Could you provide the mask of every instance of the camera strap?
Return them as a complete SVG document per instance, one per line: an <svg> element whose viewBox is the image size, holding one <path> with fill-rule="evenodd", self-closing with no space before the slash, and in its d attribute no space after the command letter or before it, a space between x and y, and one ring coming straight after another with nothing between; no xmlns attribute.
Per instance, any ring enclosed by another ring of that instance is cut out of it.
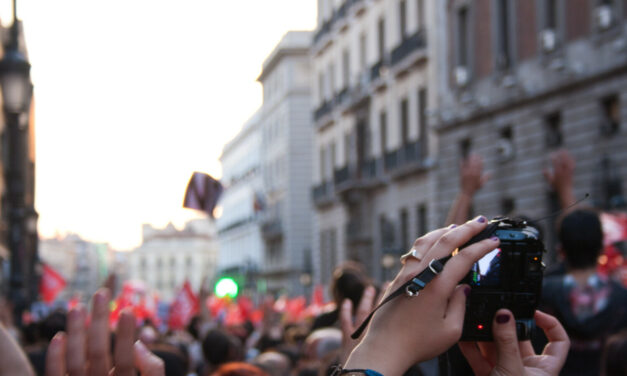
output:
<svg viewBox="0 0 627 376"><path fill-rule="evenodd" d="M365 329L372 318L375 312L385 304L397 297L404 294L410 297L418 296L421 290L443 270L445 264L452 256L450 255L439 259L432 259L429 263L428 267L419 273L410 280L403 284L383 300L378 306L373 309L357 329L352 333L351 338L354 339L358 339Z"/></svg>

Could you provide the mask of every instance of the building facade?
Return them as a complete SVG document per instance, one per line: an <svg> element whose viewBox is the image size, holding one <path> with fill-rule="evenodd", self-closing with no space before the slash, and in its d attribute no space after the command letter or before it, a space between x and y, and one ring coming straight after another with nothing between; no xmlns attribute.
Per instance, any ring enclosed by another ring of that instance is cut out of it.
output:
<svg viewBox="0 0 627 376"><path fill-rule="evenodd" d="M430 104L437 98L436 86L437 68L432 59L438 52L437 31L440 2L395 0L377 1L341 1L320 0L319 5L319 20L311 50L314 80L314 181L313 194L316 210L314 226L313 250L316 282L328 283L332 270L341 261L348 259L360 261L375 278L387 277L396 265L383 260L393 260L410 245L417 232L423 232L434 224L435 203L433 199L436 193L434 162L438 152L438 143L430 128L428 116Z"/></svg>
<svg viewBox="0 0 627 376"><path fill-rule="evenodd" d="M459 158L471 152L481 155L493 177L478 194L474 203L474 211L485 215L524 214L531 218L542 218L560 208L556 198L542 174L542 170L550 166L550 154L561 147L567 149L576 160L574 183L576 199L590 194L587 204L603 209L615 209L625 205L622 183L627 177L627 132L624 125L627 111L627 6L621 1L570 0L566 1L477 0L473 1L450 1L446 12L447 26L445 30L448 53L441 56L441 65L447 68L441 84L441 103L437 109L438 121L437 131L441 146L438 173L438 208L442 219L455 194ZM553 218L540 223L544 227L549 246L553 243ZM549 262L554 259L556 253L550 252Z"/></svg>
<svg viewBox="0 0 627 376"><path fill-rule="evenodd" d="M184 228L180 230L174 227L171 223L162 229L155 228L147 224L143 224L142 235L142 244L128 255L129 277L143 281L158 292L162 301L171 302L178 291L187 280L194 290L198 291L203 281L213 279L215 275L217 258L217 246L213 221L206 219L198 219L187 222Z"/></svg>
<svg viewBox="0 0 627 376"><path fill-rule="evenodd" d="M315 281L328 283L333 267L345 259L360 260L377 280L393 276L399 253L408 249L414 238L442 225L459 188L459 161L471 153L479 154L492 178L475 197L472 213L488 215L523 214L533 218L543 217L558 209L557 200L541 172L550 166L550 153L563 147L576 158L575 193L578 198L590 193L589 204L608 210L625 205L622 183L627 175L627 138L624 123L626 102L627 44L627 7L622 1L572 0L380 0L319 0L318 23L311 46L313 94L314 140L313 194L315 210L313 253ZM542 222L550 252L547 262L554 260L552 218Z"/></svg>
<svg viewBox="0 0 627 376"><path fill-rule="evenodd" d="M263 211L260 219L264 248L261 276L265 282L267 290L271 292L288 291L292 293L303 292L306 286L301 286L301 281L307 284L307 275L311 275L311 218L312 208L310 190L312 159L311 147L313 134L311 120L310 71L309 48L311 40L311 31L289 31L280 41L264 62L262 72L258 79L263 86L263 104L259 111L260 128L262 133L261 156L263 183Z"/></svg>
<svg viewBox="0 0 627 376"><path fill-rule="evenodd" d="M239 134L224 147L220 160L222 165L223 175L221 181L225 188L218 205L222 208L222 213L216 222L218 233L219 249L218 268L219 272L255 273L260 269L263 262L263 241L259 219L260 213L263 208L263 179L261 169L261 145L262 139L259 113L255 113L244 125Z"/></svg>
<svg viewBox="0 0 627 376"><path fill-rule="evenodd" d="M87 241L74 234L68 234L61 237L41 239L39 249L39 257L42 262L48 265L61 275L66 280L66 286L56 299L67 301L71 298L76 297L86 303L103 284L108 275L108 260L110 249L106 243L96 243Z"/></svg>

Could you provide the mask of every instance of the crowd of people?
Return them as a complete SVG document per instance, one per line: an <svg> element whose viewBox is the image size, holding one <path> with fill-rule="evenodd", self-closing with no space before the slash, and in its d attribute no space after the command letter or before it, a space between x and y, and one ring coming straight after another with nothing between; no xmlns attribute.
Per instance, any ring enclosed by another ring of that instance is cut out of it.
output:
<svg viewBox="0 0 627 376"><path fill-rule="evenodd" d="M392 294L417 275L432 268L430 261L448 256L486 228L489 220L482 215L469 219L473 197L490 178L483 170L481 158L472 154L461 165L461 189L449 212L446 226L418 237L407 255L403 256L401 269L392 281L379 285L373 282L360 263L349 261L337 267L329 283L332 300L327 309L310 319L288 320L275 304L261 304L261 320L228 324L213 315L205 304L183 329L162 330L150 320L138 318L132 310L123 308L114 326L110 321L111 292L103 287L93 296L89 309L79 304L68 311L55 311L43 320L18 330L4 316L0 336L0 375L169 375L266 376L364 374L369 376L384 375L626 375L627 371L627 289L611 275L599 271L597 261L603 248L603 233L598 213L591 208L576 205L572 189L575 161L565 150L553 156L553 168L545 173L547 181L555 190L565 211L558 222L557 230L559 262L545 274L540 305L534 316L537 328L532 341L517 341L515 317L507 308L496 311L492 325L494 342L460 342L470 286L459 283L477 260L499 246L499 238L491 237L465 247L424 283L418 296L393 298ZM368 324L360 335L358 329L365 320Z"/></svg>

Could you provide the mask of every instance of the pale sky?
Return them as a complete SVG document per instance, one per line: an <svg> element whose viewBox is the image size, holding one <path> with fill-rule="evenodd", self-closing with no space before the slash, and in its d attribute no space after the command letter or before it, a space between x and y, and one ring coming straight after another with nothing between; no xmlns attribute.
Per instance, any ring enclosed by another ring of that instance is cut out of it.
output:
<svg viewBox="0 0 627 376"><path fill-rule="evenodd" d="M164 227L170 221L179 226L197 214L181 207L186 184L193 170L207 172L217 177L222 176L218 159L223 146L262 103L261 87L256 81L263 61L287 30L306 30L315 28L316 0L18 0L18 17L23 20L36 94L36 208L40 215L39 226L40 236L51 237L58 233L75 232L87 240L110 243L115 249L129 249L140 244L142 222ZM11 21L11 1L3 0L0 16L4 24Z"/></svg>

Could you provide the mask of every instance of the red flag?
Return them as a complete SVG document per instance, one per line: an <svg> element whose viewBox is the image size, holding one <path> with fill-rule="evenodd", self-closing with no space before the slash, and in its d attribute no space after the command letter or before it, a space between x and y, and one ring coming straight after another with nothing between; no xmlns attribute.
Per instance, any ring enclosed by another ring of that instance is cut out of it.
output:
<svg viewBox="0 0 627 376"><path fill-rule="evenodd" d="M177 295L170 308L169 325L170 329L181 329L185 327L194 314L198 311L199 305L198 297L194 293L188 281L186 281Z"/></svg>
<svg viewBox="0 0 627 376"><path fill-rule="evenodd" d="M66 285L66 281L59 273L49 266L45 264L43 264L41 280L40 281L39 292L43 301L48 304L53 302L58 294L64 289Z"/></svg>

